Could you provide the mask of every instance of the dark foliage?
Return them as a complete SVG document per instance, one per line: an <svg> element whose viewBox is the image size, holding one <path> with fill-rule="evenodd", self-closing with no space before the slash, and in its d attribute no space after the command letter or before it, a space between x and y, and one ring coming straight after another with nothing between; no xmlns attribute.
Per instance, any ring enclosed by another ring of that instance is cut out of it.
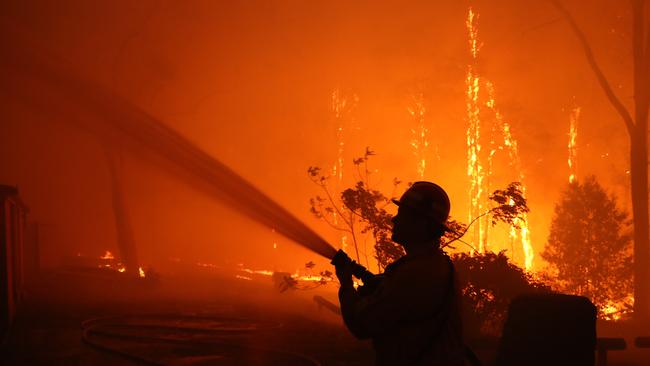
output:
<svg viewBox="0 0 650 366"><path fill-rule="evenodd" d="M366 148L363 156L353 159L358 181L350 188L345 189L338 195L331 192L328 183L330 177L324 174L320 168L311 166L308 170L308 175L313 182L320 186L325 196L318 195L310 199L310 211L315 217L322 219L335 229L346 233L350 235L355 252L357 261L361 262L360 254L360 238L369 234L373 241L374 257L380 270L390 263L404 255L402 247L390 241L392 226L391 215L385 208L393 197L389 197L370 186L370 178L371 172L368 166L369 159L376 154L370 148ZM401 182L394 178L393 184L396 188ZM363 246L361 252L368 258Z"/></svg>
<svg viewBox="0 0 650 366"><path fill-rule="evenodd" d="M311 180L322 188L325 198L318 195L310 199L310 212L316 217L323 220L336 229L350 234L352 238L357 261L361 262L359 252L358 236L370 234L374 241L374 257L377 261L380 271L392 262L404 255L404 251L402 247L391 241L392 221L392 215L385 210L393 195L387 196L375 189L369 188L370 172L368 165L370 157L376 155L370 148L366 148L364 156L352 159L359 179L353 187L343 190L338 198L329 190L328 181L330 177L324 174L319 167L308 167L308 174ZM472 246L460 239L465 235L472 224L483 217L488 216L493 226L499 222L518 227L529 210L519 182L512 182L504 190L495 190L489 197L493 205L490 209L472 220L468 225L450 218L447 223L449 230L441 239L441 247L446 247L457 241ZM392 185L396 188L402 183L395 178Z"/></svg>
<svg viewBox="0 0 650 366"><path fill-rule="evenodd" d="M392 215L387 212L384 207L390 200L380 192L376 190L369 190L365 182L360 181L352 188L348 188L341 193L341 200L345 208L359 217L363 225L361 232L363 234L370 233L374 240L375 257L380 268L384 268L392 262L400 258L404 253L402 248L391 241L392 220Z"/></svg>
<svg viewBox="0 0 650 366"><path fill-rule="evenodd" d="M583 181L569 184L555 208L547 245L541 255L550 265L555 277L557 290L589 297L597 306L603 316L614 311L611 304L616 304L617 311L625 312L631 305L629 299L632 292L632 268L633 263L631 229L628 214L617 207L616 198L605 191L593 175Z"/></svg>
<svg viewBox="0 0 650 366"><path fill-rule="evenodd" d="M463 302L463 320L468 336L474 337L480 334L499 335L506 316L508 307L511 300L518 295L533 293L550 292L550 288L544 284L535 280L522 269L509 261L503 251L498 253L490 252L472 255L463 253L453 255L452 259L456 269L459 287L461 291Z"/></svg>
<svg viewBox="0 0 650 366"><path fill-rule="evenodd" d="M506 188L505 190L495 190L489 197L489 199L497 204L497 205L490 210L492 225L496 225L499 221L518 228L522 216L529 212L526 199L523 195L522 187L520 182L511 182Z"/></svg>

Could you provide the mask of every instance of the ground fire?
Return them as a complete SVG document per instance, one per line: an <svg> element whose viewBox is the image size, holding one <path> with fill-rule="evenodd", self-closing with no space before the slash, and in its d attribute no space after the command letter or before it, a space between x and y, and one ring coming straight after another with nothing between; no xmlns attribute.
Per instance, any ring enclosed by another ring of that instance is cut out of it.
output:
<svg viewBox="0 0 650 366"><path fill-rule="evenodd" d="M3 365L77 364L234 365L648 365L650 358L650 223L648 208L648 116L650 103L650 6L646 0L584 2L579 0L360 3L354 2L96 2L5 1L0 7L2 116L0 124L0 360Z"/></svg>

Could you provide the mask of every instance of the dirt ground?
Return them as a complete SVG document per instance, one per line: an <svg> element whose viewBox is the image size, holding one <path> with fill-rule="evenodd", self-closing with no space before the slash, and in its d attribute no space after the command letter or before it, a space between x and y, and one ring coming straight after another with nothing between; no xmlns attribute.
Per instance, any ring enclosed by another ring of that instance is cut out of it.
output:
<svg viewBox="0 0 650 366"><path fill-rule="evenodd" d="M373 365L374 361L370 342L354 339L342 325L338 315L318 305L312 298L317 295L336 302L335 288L326 286L315 290L279 292L268 278L256 278L251 281L242 281L222 276L201 274L170 277L154 281L145 281L121 276L58 270L44 273L41 279L28 287L22 307L2 348L3 365L289 365ZM627 350L608 353L608 365L621 366L650 365L650 349L634 348L632 336L626 338ZM486 366L494 357L498 341L494 340L476 348L476 353ZM601 336L620 336L622 330L609 326Z"/></svg>
<svg viewBox="0 0 650 366"><path fill-rule="evenodd" d="M354 339L342 326L337 316L313 302L314 291L280 293L270 281L226 281L219 277L187 277L163 280L158 283L112 277L80 275L76 273L63 273L49 272L42 281L30 287L8 338L2 348L2 365L121 365L144 364L195 365L315 365L369 365L374 363L370 343ZM319 294L333 297L334 291Z"/></svg>

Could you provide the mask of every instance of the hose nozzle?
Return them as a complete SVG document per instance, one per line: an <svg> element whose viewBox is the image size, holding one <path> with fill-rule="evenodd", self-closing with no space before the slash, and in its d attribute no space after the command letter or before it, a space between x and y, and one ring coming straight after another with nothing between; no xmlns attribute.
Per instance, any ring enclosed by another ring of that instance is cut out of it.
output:
<svg viewBox="0 0 650 366"><path fill-rule="evenodd" d="M356 278L360 279L365 283L371 282L375 275L366 269L366 268L350 258L343 250L339 249L334 256L331 261L331 262L335 267L341 265L352 265L352 273Z"/></svg>

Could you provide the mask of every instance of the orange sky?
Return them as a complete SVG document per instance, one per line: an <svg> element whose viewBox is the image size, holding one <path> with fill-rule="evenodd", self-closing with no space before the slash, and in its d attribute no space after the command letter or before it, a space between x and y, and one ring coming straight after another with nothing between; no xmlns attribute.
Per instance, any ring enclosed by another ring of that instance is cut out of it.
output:
<svg viewBox="0 0 650 366"><path fill-rule="evenodd" d="M440 183L451 195L453 216L466 220L467 203L464 78L469 59L464 21L470 1L357 2L329 1L236 2L80 1L17 1L1 5L2 46L6 51L38 46L89 80L98 82L170 125L271 195L324 236L336 241L333 230L309 216L308 198L319 192L306 175L308 165L331 166L336 159L336 128L330 108L332 90L337 88L360 99L344 134L347 163L370 145L378 154L371 163L379 170L380 187L386 190L394 176L406 181L416 180L416 161L409 144L412 121L406 109L414 92L423 94L431 143L439 148L440 161L430 160L426 178ZM621 121L602 94L570 30L548 2L471 1L479 16L479 36L483 43L478 71L494 82L500 108L518 140L528 188L533 247L543 249L554 203L567 181L566 149L570 107L575 103L582 108L578 140L578 175L595 174L608 189L627 195L627 138ZM110 208L108 174L99 144L90 136L66 122L80 117L74 108L45 112L3 86L0 131L0 183L18 185L34 219L42 224L42 251L48 260L79 252L98 255L117 246ZM170 257L249 263L254 266L293 270L316 256L254 225L136 156L125 156L125 184L142 262L159 264ZM586 8L580 0L565 1L592 42L597 56L623 103L631 105L629 11L625 2L594 1ZM3 80L12 70L2 63ZM272 241L279 242L279 250L272 250ZM508 167L500 167L506 180Z"/></svg>

